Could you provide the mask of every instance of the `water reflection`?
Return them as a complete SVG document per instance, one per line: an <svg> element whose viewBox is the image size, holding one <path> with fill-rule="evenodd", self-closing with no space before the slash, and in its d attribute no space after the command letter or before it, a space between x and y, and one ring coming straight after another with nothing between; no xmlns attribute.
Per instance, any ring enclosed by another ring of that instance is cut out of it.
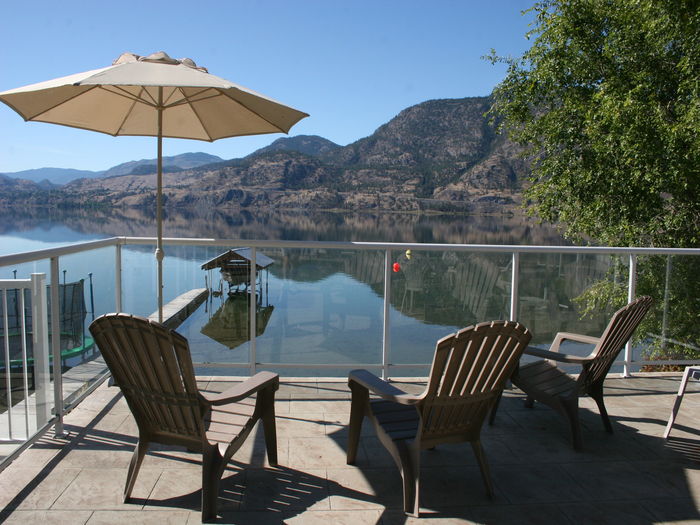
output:
<svg viewBox="0 0 700 525"><path fill-rule="evenodd" d="M481 215L477 216L400 213L293 211L232 211L193 209L166 210L164 221L164 236L241 239L408 242L433 243L506 244L560 245L567 244L554 228L539 225L524 216L516 215ZM155 217L150 209L130 208L107 210L61 210L40 208L0 209L0 235L39 236L61 224L67 229L62 234L63 240L80 240L81 236L92 238L96 235L151 237L155 235Z"/></svg>
<svg viewBox="0 0 700 525"><path fill-rule="evenodd" d="M249 305L250 294L236 293L225 298L216 311L211 314L207 321L201 329L201 333L229 349L234 349L250 340ZM263 305L259 303L256 306L256 336L261 336L265 330L274 310L274 306L269 304Z"/></svg>

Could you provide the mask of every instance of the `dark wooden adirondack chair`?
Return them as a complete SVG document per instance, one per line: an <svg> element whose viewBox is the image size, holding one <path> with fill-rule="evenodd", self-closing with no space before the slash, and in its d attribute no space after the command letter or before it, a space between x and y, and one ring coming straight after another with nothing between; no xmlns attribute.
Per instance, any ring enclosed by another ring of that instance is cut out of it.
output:
<svg viewBox="0 0 700 525"><path fill-rule="evenodd" d="M516 366L521 355L531 338L530 331L515 322L495 321L466 328L438 341L427 387L421 395L409 395L365 370L356 370L350 373L349 384L352 394L347 464L355 463L363 417L367 416L372 422L380 440L391 454L400 470L403 480L404 512L415 515L419 514L420 451L443 443L470 442L476 455L489 496L494 494L488 467L479 437L483 422ZM380 398L370 401L370 392Z"/></svg>
<svg viewBox="0 0 700 525"><path fill-rule="evenodd" d="M596 401L605 429L610 433L614 432L604 404L603 393L603 384L609 370L619 353L626 344L652 304L652 299L646 295L635 300L619 310L613 315L606 329L600 338L568 333L557 333L549 351L532 348L526 349L525 353L545 359L520 366L511 379L513 384L522 390L527 396L526 404L532 408L535 399L561 412L568 419L572 436L573 445L576 450L582 450L582 441L578 410L578 399L587 394ZM586 358L559 353L560 344L566 340L595 344L593 351ZM581 371L577 377L570 375L558 367L556 362L570 363L581 365Z"/></svg>
<svg viewBox="0 0 700 525"><path fill-rule="evenodd" d="M277 374L263 371L219 394L209 394L198 391L188 344L184 337L156 322L125 314L107 314L96 319L90 326L90 330L117 384L122 391L139 428L139 439L130 462L124 493L124 502L129 500L141 464L150 444L154 442L185 447L191 451L202 453L202 520L216 518L219 482L228 461L243 443L259 418L263 421L269 464L277 465L274 395L280 383ZM254 402L247 398L256 393Z"/></svg>

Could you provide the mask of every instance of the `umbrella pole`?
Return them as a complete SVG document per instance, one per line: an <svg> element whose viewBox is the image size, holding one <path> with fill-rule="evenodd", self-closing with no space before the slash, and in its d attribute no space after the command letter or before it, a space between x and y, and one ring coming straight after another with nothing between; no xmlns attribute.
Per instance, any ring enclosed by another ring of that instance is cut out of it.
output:
<svg viewBox="0 0 700 525"><path fill-rule="evenodd" d="M156 205L157 209L157 247L155 253L157 264L157 285L158 307L158 322L163 323L163 280L162 263L164 256L162 236L163 238L162 217L162 121L163 117L162 98L162 88L159 88L158 125L158 136L157 175L157 201Z"/></svg>

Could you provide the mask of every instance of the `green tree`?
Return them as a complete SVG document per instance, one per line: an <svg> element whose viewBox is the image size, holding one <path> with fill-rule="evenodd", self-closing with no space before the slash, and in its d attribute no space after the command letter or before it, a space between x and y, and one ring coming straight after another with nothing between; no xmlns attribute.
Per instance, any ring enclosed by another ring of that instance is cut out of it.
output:
<svg viewBox="0 0 700 525"><path fill-rule="evenodd" d="M520 58L502 58L492 52L491 60L508 64L507 76L496 89L493 114L533 160L531 183L525 195L531 212L546 221L563 225L566 235L575 240L590 239L607 245L700 247L700 1L694 0L544 0L534 5L530 49ZM654 296L659 307L650 313L638 333L647 338L645 356L655 358L697 358L700 335L700 257L654 257L643 258L638 267L638 292ZM619 305L626 300L626 287L608 279L592 286L578 299L583 312L599 310L602 305ZM618 275L626 270L619 260L615 265Z"/></svg>
<svg viewBox="0 0 700 525"><path fill-rule="evenodd" d="M520 58L499 57L493 51L490 60L508 64L508 74L495 91L494 112L516 141L524 145L533 161L531 184L526 193L531 211L546 221L563 224L567 236L577 241L588 237L609 245L700 247L700 12L698 0L544 0L533 6L534 20L528 38L534 41L530 49Z"/></svg>

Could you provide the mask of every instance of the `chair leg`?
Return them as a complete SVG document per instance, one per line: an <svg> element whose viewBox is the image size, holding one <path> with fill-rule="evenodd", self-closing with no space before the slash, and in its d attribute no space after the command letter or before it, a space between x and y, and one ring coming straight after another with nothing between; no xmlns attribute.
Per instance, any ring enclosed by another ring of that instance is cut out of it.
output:
<svg viewBox="0 0 700 525"><path fill-rule="evenodd" d="M489 419L489 425L493 425L495 419L496 413L499 407L503 392L501 391L498 395L494 402L490 412Z"/></svg>
<svg viewBox="0 0 700 525"><path fill-rule="evenodd" d="M603 388L601 383L601 386L595 386L589 391L589 395L594 399L598 407L600 415L602 419L605 428L608 433L613 433L613 428L610 420L604 403Z"/></svg>
<svg viewBox="0 0 700 525"><path fill-rule="evenodd" d="M205 447L202 458L202 523L217 518L218 497L220 480L222 473L222 465L223 459L219 453L218 447L216 445Z"/></svg>
<svg viewBox="0 0 700 525"><path fill-rule="evenodd" d="M573 446L576 451L581 451L583 447L582 442L581 429L579 420L578 399L571 400L562 402L565 414L569 422L572 438Z"/></svg>
<svg viewBox="0 0 700 525"><path fill-rule="evenodd" d="M350 388L352 393L348 443L346 464L355 464L357 453L363 420L366 412L369 401L369 393L367 389L354 382L350 382Z"/></svg>
<svg viewBox="0 0 700 525"><path fill-rule="evenodd" d="M494 491L490 471L483 448L479 440L470 442L472 447L480 468L483 480L490 498L494 498Z"/></svg>
<svg viewBox="0 0 700 525"><path fill-rule="evenodd" d="M263 413L261 417L262 420L267 452L268 462L271 466L278 466L277 443L276 427L274 403L274 392L260 392L259 395L265 395Z"/></svg>
<svg viewBox="0 0 700 525"><path fill-rule="evenodd" d="M124 502L126 502L130 499L133 488L141 465L150 443L142 438L139 438L131 459L127 474L127 478L124 491Z"/></svg>
<svg viewBox="0 0 700 525"><path fill-rule="evenodd" d="M399 442L397 448L403 487L404 512L415 517L419 517L419 512L420 506L419 497L420 481L419 477L420 471L420 450L415 447L408 447L405 442Z"/></svg>

